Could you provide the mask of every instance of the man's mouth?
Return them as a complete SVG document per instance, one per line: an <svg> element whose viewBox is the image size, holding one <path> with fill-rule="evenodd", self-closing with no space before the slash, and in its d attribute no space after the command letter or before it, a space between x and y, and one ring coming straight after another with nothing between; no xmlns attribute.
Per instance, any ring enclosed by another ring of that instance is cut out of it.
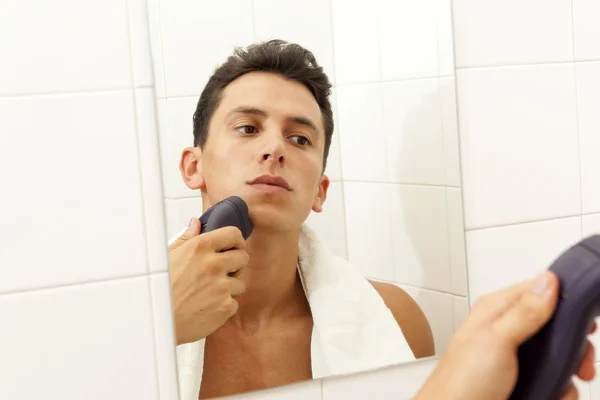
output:
<svg viewBox="0 0 600 400"><path fill-rule="evenodd" d="M248 182L248 184L253 185L262 184L264 185L277 186L290 191L292 190L290 186L285 179L279 176L271 175L262 175Z"/></svg>

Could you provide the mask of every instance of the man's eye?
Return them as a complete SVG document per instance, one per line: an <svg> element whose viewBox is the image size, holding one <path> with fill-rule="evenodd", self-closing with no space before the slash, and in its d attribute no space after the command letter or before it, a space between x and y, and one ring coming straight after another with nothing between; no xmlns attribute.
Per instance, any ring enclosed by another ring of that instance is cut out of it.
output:
<svg viewBox="0 0 600 400"><path fill-rule="evenodd" d="M298 144L302 146L310 145L310 140L307 138L303 136L295 136L293 137L297 144Z"/></svg>
<svg viewBox="0 0 600 400"><path fill-rule="evenodd" d="M251 134L256 133L256 129L255 127L250 125L245 125L247 126L241 126L235 129L238 131L238 132L246 134Z"/></svg>

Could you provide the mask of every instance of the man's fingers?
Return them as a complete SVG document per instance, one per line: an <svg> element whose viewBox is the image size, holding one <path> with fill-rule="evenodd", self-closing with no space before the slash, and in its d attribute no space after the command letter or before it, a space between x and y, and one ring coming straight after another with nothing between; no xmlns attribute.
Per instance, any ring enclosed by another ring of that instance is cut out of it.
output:
<svg viewBox="0 0 600 400"><path fill-rule="evenodd" d="M229 279L228 277L230 288L230 292L232 297L236 297L242 294L245 290L245 283L241 280L237 278L231 277Z"/></svg>
<svg viewBox="0 0 600 400"><path fill-rule="evenodd" d="M179 247L192 238L200 234L200 220L197 218L192 218L189 223L188 227L174 242L169 245L169 252Z"/></svg>
<svg viewBox="0 0 600 400"><path fill-rule="evenodd" d="M540 330L548 321L551 317L556 305L558 290L558 280L554 274L545 272L531 284L529 290L524 291L519 298L512 303L493 323L494 329L503 337L516 347Z"/></svg>
<svg viewBox="0 0 600 400"><path fill-rule="evenodd" d="M483 296L476 300L471 310L470 317L466 322L468 325L479 326L483 324L487 325L498 318L508 310L520 298L522 294L530 291L535 280L531 279Z"/></svg>
<svg viewBox="0 0 600 400"><path fill-rule="evenodd" d="M595 352L594 347L590 341L587 341L586 346L586 350L584 356L581 361L577 375L581 379L585 381L591 381L595 376L595 366L594 368Z"/></svg>

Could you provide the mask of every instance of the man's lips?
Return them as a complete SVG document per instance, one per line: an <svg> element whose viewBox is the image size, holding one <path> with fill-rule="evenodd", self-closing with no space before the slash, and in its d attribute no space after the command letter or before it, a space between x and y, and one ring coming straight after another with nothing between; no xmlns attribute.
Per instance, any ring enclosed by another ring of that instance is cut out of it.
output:
<svg viewBox="0 0 600 400"><path fill-rule="evenodd" d="M258 184L262 184L281 187L289 191L293 190L284 178L278 176L270 175L262 175L248 182L248 184L253 185Z"/></svg>

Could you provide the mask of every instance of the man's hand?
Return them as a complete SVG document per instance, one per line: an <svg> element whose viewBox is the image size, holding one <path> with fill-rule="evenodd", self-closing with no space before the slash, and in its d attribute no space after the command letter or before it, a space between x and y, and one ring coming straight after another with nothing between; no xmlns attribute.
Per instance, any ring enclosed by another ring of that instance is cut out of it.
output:
<svg viewBox="0 0 600 400"><path fill-rule="evenodd" d="M193 217L188 228L169 248L171 286L175 318L176 340L178 345L197 341L207 336L219 328L237 311L238 303L234 298L244 292L245 286L239 275L248 262L248 253L244 250L245 242L239 229L235 227L225 227L200 235L200 221Z"/></svg>
<svg viewBox="0 0 600 400"><path fill-rule="evenodd" d="M557 303L559 281L553 273L546 272L534 281L528 281L483 297L474 304L469 317L457 331L437 366L415 399L419 400L440 399L438 398L468 400L473 399L504 400L509 397L516 383L518 375L518 366L517 351L519 346L543 327L550 320ZM587 349L577 374L582 380L589 381L595 377L594 363L594 348L588 340ZM562 400L578 399L578 393L572 382ZM595 323L592 332L596 329Z"/></svg>

